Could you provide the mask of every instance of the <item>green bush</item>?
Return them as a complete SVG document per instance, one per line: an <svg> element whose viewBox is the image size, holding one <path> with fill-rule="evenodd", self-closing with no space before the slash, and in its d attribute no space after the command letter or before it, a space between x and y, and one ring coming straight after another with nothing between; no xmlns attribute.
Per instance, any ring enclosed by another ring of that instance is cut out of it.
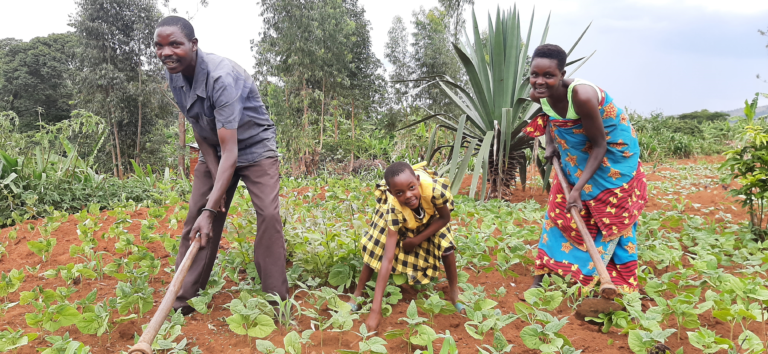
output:
<svg viewBox="0 0 768 354"><path fill-rule="evenodd" d="M650 117L643 117L635 113L631 113L631 121L637 132L641 153L641 161L654 162L672 158L689 158L700 155L713 155L720 154L728 150L730 145L735 138L735 130L728 121L722 120L699 121L692 119L682 119L678 117L671 117L656 113L652 113Z"/></svg>
<svg viewBox="0 0 768 354"><path fill-rule="evenodd" d="M30 218L47 216L54 210L74 213L92 204L105 208L132 201L141 204L167 202L171 197L188 193L189 185L188 181L171 178L170 169L166 169L163 178L159 179L151 173L150 166L147 174L138 166L134 167L134 175L122 181L111 176L97 173L92 168L95 155L99 152L108 129L101 118L82 111L75 111L72 119L49 126L43 126L39 132L17 133L15 129L17 122L16 116L11 112L0 112L0 158L0 227L8 226Z"/></svg>
<svg viewBox="0 0 768 354"><path fill-rule="evenodd" d="M755 119L759 94L756 94L752 102L746 101L745 113L746 117L737 123L739 133L738 137L739 141L737 149L726 152L727 160L721 165L720 170L731 172L723 176L724 183L729 183L735 180L739 183L738 187L729 191L730 195L741 200L743 208L747 209L750 216L749 224L753 235L758 238L760 242L765 242L768 235L768 227L765 223L768 210L768 124L765 119Z"/></svg>

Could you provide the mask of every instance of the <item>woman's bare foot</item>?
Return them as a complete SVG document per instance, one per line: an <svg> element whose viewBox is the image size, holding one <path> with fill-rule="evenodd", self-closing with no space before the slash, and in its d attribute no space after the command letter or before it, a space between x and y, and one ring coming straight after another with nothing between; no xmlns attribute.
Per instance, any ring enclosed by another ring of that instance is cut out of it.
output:
<svg viewBox="0 0 768 354"><path fill-rule="evenodd" d="M533 282L529 289L540 288L542 287L542 283L544 276L544 274L538 274L540 275L535 275Z"/></svg>
<svg viewBox="0 0 768 354"><path fill-rule="evenodd" d="M542 287L542 283L544 276L544 274L540 274L534 276L533 282L529 288L529 289L540 288ZM520 293L518 293L518 297L521 301L525 301L524 292Z"/></svg>

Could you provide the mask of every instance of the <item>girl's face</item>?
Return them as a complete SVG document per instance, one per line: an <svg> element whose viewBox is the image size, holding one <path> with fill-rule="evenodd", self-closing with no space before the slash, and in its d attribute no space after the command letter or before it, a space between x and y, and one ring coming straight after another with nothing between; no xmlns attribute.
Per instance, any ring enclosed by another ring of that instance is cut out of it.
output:
<svg viewBox="0 0 768 354"><path fill-rule="evenodd" d="M388 182L388 191L393 195L400 205L412 209L416 209L419 207L421 198L420 187L420 177L409 171L405 171Z"/></svg>
<svg viewBox="0 0 768 354"><path fill-rule="evenodd" d="M558 70L557 61L553 59L543 58L536 58L531 62L530 73L531 97L539 99L548 97L552 95L554 89L556 89L564 76L565 72Z"/></svg>

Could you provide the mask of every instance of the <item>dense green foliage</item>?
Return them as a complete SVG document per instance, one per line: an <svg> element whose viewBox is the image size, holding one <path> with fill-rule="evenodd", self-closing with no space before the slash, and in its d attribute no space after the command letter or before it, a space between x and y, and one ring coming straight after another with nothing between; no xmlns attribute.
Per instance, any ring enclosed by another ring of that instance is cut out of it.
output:
<svg viewBox="0 0 768 354"><path fill-rule="evenodd" d="M74 98L74 82L76 61L77 37L69 32L34 38L28 42L7 39L7 45L0 46L0 106L3 110L15 112L19 117L19 129L26 131L35 129L38 122L55 123L68 118L72 109L71 102Z"/></svg>
<svg viewBox="0 0 768 354"><path fill-rule="evenodd" d="M131 201L140 204L164 203L168 193L181 193L189 189L189 183L184 180L176 182L167 167L161 177L155 176L148 164L149 174L145 175L141 168L137 168L135 177L123 180L96 172L93 168L98 153L103 151L104 140L108 137L109 127L103 119L83 111L75 111L70 119L51 125L41 124L40 129L27 132L18 132L18 118L12 113L0 112L0 196L0 226L12 225L27 219L49 216L54 210L74 213L89 205L94 205L103 209Z"/></svg>
<svg viewBox="0 0 768 354"><path fill-rule="evenodd" d="M723 180L728 183L737 180L740 186L728 192L733 196L741 198L743 207L748 210L750 217L750 227L753 233L761 242L765 242L768 227L765 223L768 209L768 121L755 117L758 100L760 95L756 94L753 100L745 102L746 106L744 111L746 118L738 121L738 144L736 149L726 152L727 160L722 164L721 170L731 172L724 176Z"/></svg>
<svg viewBox="0 0 768 354"><path fill-rule="evenodd" d="M735 136L735 128L726 120L705 121L699 122L692 119L684 120L678 117L670 116L664 116L658 113L653 113L648 117L643 117L635 113L630 113L630 119L637 132L641 151L641 160L647 162L656 162L671 158L688 158L699 155L716 155L727 151Z"/></svg>
<svg viewBox="0 0 768 354"><path fill-rule="evenodd" d="M693 121L699 124L706 122L719 122L724 121L730 116L726 113L722 112L711 112L705 109L701 110L678 115L677 118L684 121Z"/></svg>

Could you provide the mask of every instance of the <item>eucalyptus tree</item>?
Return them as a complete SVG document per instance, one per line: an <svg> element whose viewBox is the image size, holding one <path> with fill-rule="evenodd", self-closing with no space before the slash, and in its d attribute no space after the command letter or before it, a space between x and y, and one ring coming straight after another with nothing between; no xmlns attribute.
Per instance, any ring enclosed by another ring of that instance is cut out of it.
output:
<svg viewBox="0 0 768 354"><path fill-rule="evenodd" d="M170 106L163 102L158 91L163 80L159 63L154 54L153 45L154 27L162 15L155 0L76 0L77 12L70 16L70 23L82 44L78 55L80 68L76 86L78 105L106 118L111 126L111 142L110 147L114 174L122 178L123 168L131 157L137 157L137 152L128 147L135 144L139 151L141 131L149 133L161 120L171 116Z"/></svg>
<svg viewBox="0 0 768 354"><path fill-rule="evenodd" d="M408 105L410 86L408 82L402 81L410 79L414 70L412 65L409 47L410 42L408 36L408 32L402 17L398 15L393 18L391 26L387 33L387 39L384 56L391 66L389 73L389 79L392 84L394 104L399 105L403 104Z"/></svg>
<svg viewBox="0 0 768 354"><path fill-rule="evenodd" d="M452 50L451 43L448 18L444 9L436 7L427 10L422 7L418 11L414 11L412 15L412 22L413 28L411 46L411 62L413 63L414 77L430 77L438 75L444 75L457 81L461 74L459 70L458 60ZM458 113L451 100L437 86L426 86L414 96L418 103L431 112L452 113Z"/></svg>
<svg viewBox="0 0 768 354"><path fill-rule="evenodd" d="M252 41L257 79L268 94L274 94L273 84L281 87L284 92L284 101L277 105L273 96L269 98L272 116L276 123L282 140L291 153L308 154L315 141L322 143L325 133L327 101L332 98L337 109L348 103L349 114L352 124L355 108L367 108L372 100L364 98L377 90L371 85L373 74L381 66L370 47L370 24L366 19L362 7L354 0L266 0L261 2L262 8L263 27L258 39ZM338 122L335 121L334 137L338 138ZM313 127L317 127L318 139L314 138ZM317 125L313 125L313 117L320 117ZM301 132L297 134L296 126L301 126Z"/></svg>

